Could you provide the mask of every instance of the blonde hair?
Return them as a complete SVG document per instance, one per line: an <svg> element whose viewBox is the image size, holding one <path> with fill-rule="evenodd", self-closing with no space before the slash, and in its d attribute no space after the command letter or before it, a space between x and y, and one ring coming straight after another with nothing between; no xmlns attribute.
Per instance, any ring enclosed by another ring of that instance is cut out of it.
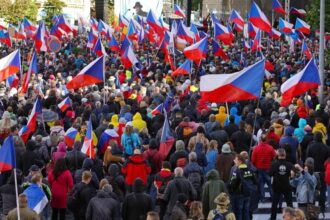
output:
<svg viewBox="0 0 330 220"><path fill-rule="evenodd" d="M218 142L215 140L211 140L209 143L209 150L212 149L216 149L217 145L218 147Z"/></svg>
<svg viewBox="0 0 330 220"><path fill-rule="evenodd" d="M306 218L304 213L301 209L297 208L295 210L295 219L298 220L305 220Z"/></svg>
<svg viewBox="0 0 330 220"><path fill-rule="evenodd" d="M195 202L192 202L189 215L189 218L198 219L204 219L203 213L202 210L202 203L198 201L193 201Z"/></svg>
<svg viewBox="0 0 330 220"><path fill-rule="evenodd" d="M100 181L99 185L99 189L103 189L104 186L108 184L109 184L108 180L104 178Z"/></svg>

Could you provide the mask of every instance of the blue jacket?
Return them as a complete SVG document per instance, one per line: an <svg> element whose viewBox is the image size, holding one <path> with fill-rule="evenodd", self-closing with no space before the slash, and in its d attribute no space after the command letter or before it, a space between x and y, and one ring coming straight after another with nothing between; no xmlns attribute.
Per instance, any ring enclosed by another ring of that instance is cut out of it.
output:
<svg viewBox="0 0 330 220"><path fill-rule="evenodd" d="M230 117L231 115L235 118L234 122L237 126L239 124L241 120L241 116L238 115L238 109L236 107L232 107L230 110ZM229 117L228 117L225 122L225 126L229 124Z"/></svg>
<svg viewBox="0 0 330 220"><path fill-rule="evenodd" d="M294 130L294 136L297 137L299 143L301 143L306 133L304 129L304 128L307 124L307 121L305 119L301 118L300 117L298 124L299 127Z"/></svg>
<svg viewBox="0 0 330 220"><path fill-rule="evenodd" d="M124 133L121 138L121 143L124 149L125 154L127 154L129 156L133 155L133 152L135 148L139 148L141 144L140 141L138 134L134 133L128 135L125 133Z"/></svg>
<svg viewBox="0 0 330 220"><path fill-rule="evenodd" d="M184 169L184 176L187 177L188 177L190 173L197 172L198 172L202 175L201 176L205 175L203 174L203 170L201 166L199 166L197 162L189 162Z"/></svg>
<svg viewBox="0 0 330 220"><path fill-rule="evenodd" d="M204 172L205 174L212 169L215 169L216 159L218 154L217 150L213 149L215 150L211 150L207 151L206 155L207 161L207 165L204 169Z"/></svg>
<svg viewBox="0 0 330 220"><path fill-rule="evenodd" d="M315 198L314 200L315 191L317 183L317 179L316 179L315 175L312 175L308 172L303 171L300 175L291 180L290 183L292 186L296 187L296 191L297 203L303 204L310 203L314 203Z"/></svg>

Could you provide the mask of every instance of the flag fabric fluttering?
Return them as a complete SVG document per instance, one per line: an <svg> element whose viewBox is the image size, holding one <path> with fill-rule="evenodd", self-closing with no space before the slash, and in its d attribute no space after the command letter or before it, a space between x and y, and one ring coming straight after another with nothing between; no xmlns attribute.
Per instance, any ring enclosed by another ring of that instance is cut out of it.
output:
<svg viewBox="0 0 330 220"><path fill-rule="evenodd" d="M200 93L203 101L206 101L219 103L232 102L244 100L258 99L260 97L265 71L265 62L266 61L262 60L238 72L230 74L211 74L205 75L201 77L200 86Z"/></svg>
<svg viewBox="0 0 330 220"><path fill-rule="evenodd" d="M280 32L284 33L285 34L291 34L293 31L293 27L294 25L288 22L281 18L279 20L279 28Z"/></svg>
<svg viewBox="0 0 330 220"><path fill-rule="evenodd" d="M43 190L38 184L32 184L23 192L28 198L28 207L33 210L39 215L41 213L48 203L48 199Z"/></svg>
<svg viewBox="0 0 330 220"><path fill-rule="evenodd" d="M101 154L104 154L108 146L110 146L109 141L111 140L115 140L117 143L119 140L119 136L117 132L113 129L107 129L101 134L100 139L98 145L98 149ZM119 144L118 142L117 144Z"/></svg>
<svg viewBox="0 0 330 220"><path fill-rule="evenodd" d="M45 25L43 21L41 21L37 30L36 33L34 42L36 51L38 53L42 51L46 52L47 51L47 47L46 38L47 38L46 29Z"/></svg>
<svg viewBox="0 0 330 220"><path fill-rule="evenodd" d="M122 63L126 69L128 69L132 67L133 66L134 66L139 63L139 62L131 46L128 46L125 51L121 58L122 62Z"/></svg>
<svg viewBox="0 0 330 220"><path fill-rule="evenodd" d="M0 43L6 44L8 47L12 47L12 42L8 31L4 30L0 30Z"/></svg>
<svg viewBox="0 0 330 220"><path fill-rule="evenodd" d="M237 24L241 26L244 26L244 22L245 23L243 18L241 16L236 10L232 10L231 14L229 18L230 22Z"/></svg>
<svg viewBox="0 0 330 220"><path fill-rule="evenodd" d="M224 60L228 60L229 58L225 52L220 46L216 40L212 39L212 45L213 55L216 56L220 57Z"/></svg>
<svg viewBox="0 0 330 220"><path fill-rule="evenodd" d="M186 16L183 10L181 9L179 5L175 4L174 5L174 14L183 18L186 18Z"/></svg>
<svg viewBox="0 0 330 220"><path fill-rule="evenodd" d="M207 36L196 43L190 46L185 48L184 51L184 55L189 59L194 61L198 61L206 57L208 46Z"/></svg>
<svg viewBox="0 0 330 220"><path fill-rule="evenodd" d="M171 150L173 145L175 141L175 139L171 131L166 111L164 111L164 113L165 117L160 140L160 144L159 153L162 159L165 159L168 155Z"/></svg>
<svg viewBox="0 0 330 220"><path fill-rule="evenodd" d="M37 58L37 54L34 52L31 59L28 71L27 72L24 77L22 85L22 89L21 92L26 93L28 89L28 87L30 80L32 74L36 74L38 73Z"/></svg>
<svg viewBox="0 0 330 220"><path fill-rule="evenodd" d="M305 16L307 14L305 10L303 9L299 9L292 7L290 10L290 14L293 14L301 16Z"/></svg>
<svg viewBox="0 0 330 220"><path fill-rule="evenodd" d="M93 140L92 133L93 131L91 117L90 117L87 125L87 129L83 144L82 149L81 147L81 152L87 155L88 157L93 158L95 157L95 152Z"/></svg>
<svg viewBox="0 0 330 220"><path fill-rule="evenodd" d="M61 101L58 105L58 108L62 111L60 112L65 112L66 110L72 106L72 99L71 101L70 97L67 97Z"/></svg>
<svg viewBox="0 0 330 220"><path fill-rule="evenodd" d="M75 76L72 80L67 83L67 89L75 89L95 84L99 83L104 82L104 57L99 57L82 69L79 74Z"/></svg>
<svg viewBox="0 0 330 220"><path fill-rule="evenodd" d="M16 168L16 156L14 144L13 137L14 136L10 135L4 141L0 149L0 173L11 170L15 168Z"/></svg>
<svg viewBox="0 0 330 220"><path fill-rule="evenodd" d="M272 5L272 10L281 14L286 14L286 13L282 5L279 0L273 0Z"/></svg>
<svg viewBox="0 0 330 220"><path fill-rule="evenodd" d="M305 34L310 34L310 24L309 26L306 22L299 18L296 19L295 28L296 30L301 32Z"/></svg>
<svg viewBox="0 0 330 220"><path fill-rule="evenodd" d="M192 64L191 60L187 59L184 63L175 70L172 74L172 76L185 75L186 75L190 74L192 66Z"/></svg>
<svg viewBox="0 0 330 220"><path fill-rule="evenodd" d="M226 27L220 24L221 23L216 23L214 27L214 38L219 40L223 42L223 43L227 45L231 45L234 38L233 37L231 33L228 29L228 27Z"/></svg>
<svg viewBox="0 0 330 220"><path fill-rule="evenodd" d="M106 56L107 54L104 47L102 43L101 37L100 36L97 40L93 49L94 53L99 57Z"/></svg>
<svg viewBox="0 0 330 220"><path fill-rule="evenodd" d="M8 55L0 59L0 82L8 78L8 77L21 71L20 50L16 50L14 51Z"/></svg>
<svg viewBox="0 0 330 220"><path fill-rule="evenodd" d="M78 130L72 127L70 127L66 132L64 136L64 140L65 144L69 147L72 147L74 144L76 139L77 133L78 135Z"/></svg>
<svg viewBox="0 0 330 220"><path fill-rule="evenodd" d="M249 21L255 26L264 31L268 33L271 32L271 28L272 28L271 24L268 19L264 13L255 2L252 2L250 11L249 16Z"/></svg>
<svg viewBox="0 0 330 220"><path fill-rule="evenodd" d="M301 53L305 55L308 60L310 60L312 58L312 54L308 47L307 42L306 44L305 39L302 44L302 51Z"/></svg>
<svg viewBox="0 0 330 220"><path fill-rule="evenodd" d="M317 88L320 84L321 83L319 74L318 67L317 67L314 59L311 59L304 68L304 69L297 73L287 80L281 85L281 90L282 96L281 105L283 106L287 106L291 103L293 98L295 97L303 94L310 89Z"/></svg>

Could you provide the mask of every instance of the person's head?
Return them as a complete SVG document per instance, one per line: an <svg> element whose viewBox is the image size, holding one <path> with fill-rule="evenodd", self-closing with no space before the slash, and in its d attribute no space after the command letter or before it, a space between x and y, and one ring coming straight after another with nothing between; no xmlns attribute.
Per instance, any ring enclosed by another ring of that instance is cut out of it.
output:
<svg viewBox="0 0 330 220"><path fill-rule="evenodd" d="M158 148L158 145L156 139L152 138L151 140L150 138L149 145L149 149L153 149L153 150Z"/></svg>
<svg viewBox="0 0 330 220"><path fill-rule="evenodd" d="M191 203L189 216L192 218L196 218L200 219L201 216L203 216L202 207L202 203L199 201L195 201Z"/></svg>
<svg viewBox="0 0 330 220"><path fill-rule="evenodd" d="M125 133L129 135L130 134L133 132L133 127L132 122L127 122L125 126Z"/></svg>
<svg viewBox="0 0 330 220"><path fill-rule="evenodd" d="M249 158L249 155L247 151L243 151L239 154L245 159L246 162Z"/></svg>
<svg viewBox="0 0 330 220"><path fill-rule="evenodd" d="M322 118L318 117L315 119L315 123L322 123L323 122Z"/></svg>
<svg viewBox="0 0 330 220"><path fill-rule="evenodd" d="M27 195L22 193L22 195L21 193L18 197L19 207L22 208L26 208L28 204L28 200Z"/></svg>
<svg viewBox="0 0 330 220"><path fill-rule="evenodd" d="M240 165L245 163L245 159L242 155L238 154L237 154L234 161L236 166L240 166Z"/></svg>
<svg viewBox="0 0 330 220"><path fill-rule="evenodd" d="M196 133L197 131L197 134L201 135L205 135L205 130L203 126L200 126L198 127Z"/></svg>
<svg viewBox="0 0 330 220"><path fill-rule="evenodd" d="M246 125L244 121L240 121L239 124L239 129L245 129L245 125Z"/></svg>
<svg viewBox="0 0 330 220"><path fill-rule="evenodd" d="M40 173L40 169L39 166L38 166L34 164L34 165L31 166L29 170L30 171L30 175L32 176L38 173Z"/></svg>
<svg viewBox="0 0 330 220"><path fill-rule="evenodd" d="M228 208L228 207L230 203L230 199L227 193L223 192L221 193L214 199L214 203L221 207L225 209Z"/></svg>
<svg viewBox="0 0 330 220"><path fill-rule="evenodd" d="M314 141L318 142L322 142L322 137L323 139L322 133L318 131L317 130L314 134Z"/></svg>
<svg viewBox="0 0 330 220"><path fill-rule="evenodd" d="M231 147L229 143L225 143L222 147L221 152L225 154L233 152L231 150Z"/></svg>
<svg viewBox="0 0 330 220"><path fill-rule="evenodd" d="M306 168L307 166L308 172L312 174L314 171L314 159L312 157L308 157L308 159L307 157L304 164Z"/></svg>
<svg viewBox="0 0 330 220"><path fill-rule="evenodd" d="M290 207L285 207L287 208L283 208L283 210L282 214L283 220L294 220L295 218L295 209L294 209Z"/></svg>
<svg viewBox="0 0 330 220"><path fill-rule="evenodd" d="M212 122L214 122L216 119L215 115L213 114L212 113L209 117L209 121Z"/></svg>
<svg viewBox="0 0 330 220"><path fill-rule="evenodd" d="M185 143L181 140L177 140L175 145L176 147L176 152L184 151L185 149Z"/></svg>
<svg viewBox="0 0 330 220"><path fill-rule="evenodd" d="M264 142L263 143L267 141L267 134L265 133L263 133L260 138L260 142Z"/></svg>
<svg viewBox="0 0 330 220"><path fill-rule="evenodd" d="M53 174L56 180L58 177L58 175L59 177L61 173L68 169L67 167L66 160L63 158L58 158L60 159L56 160L53 171Z"/></svg>
<svg viewBox="0 0 330 220"><path fill-rule="evenodd" d="M304 213L301 209L297 208L295 210L295 220L305 220L306 218Z"/></svg>
<svg viewBox="0 0 330 220"><path fill-rule="evenodd" d="M280 148L277 150L278 158L281 159L286 159L286 152L284 148Z"/></svg>
<svg viewBox="0 0 330 220"><path fill-rule="evenodd" d="M101 190L107 193L109 193L113 192L113 189L111 185L110 184L106 184L101 187L103 188L100 188Z"/></svg>
<svg viewBox="0 0 330 220"><path fill-rule="evenodd" d="M141 178L137 178L134 180L133 187L133 192L134 192L138 193L143 192L144 188L144 184Z"/></svg>
<svg viewBox="0 0 330 220"><path fill-rule="evenodd" d="M218 142L215 140L211 140L209 144L209 150L212 150L217 149L218 145Z"/></svg>
<svg viewBox="0 0 330 220"><path fill-rule="evenodd" d="M196 162L197 160L197 154L195 152L191 152L190 154L189 152L189 162Z"/></svg>
<svg viewBox="0 0 330 220"><path fill-rule="evenodd" d="M162 164L162 168L165 169L171 170L171 164L167 161L163 161Z"/></svg>
<svg viewBox="0 0 330 220"><path fill-rule="evenodd" d="M159 220L160 218L158 213L154 211L149 211L147 214L147 219L145 220Z"/></svg>
<svg viewBox="0 0 330 220"><path fill-rule="evenodd" d="M107 184L109 184L108 180L104 178L99 182L99 189L103 189L103 187Z"/></svg>
<svg viewBox="0 0 330 220"><path fill-rule="evenodd" d="M42 182L42 175L39 173L35 174L34 174L31 179L31 182L34 184L38 184L39 186Z"/></svg>
<svg viewBox="0 0 330 220"><path fill-rule="evenodd" d="M183 175L183 169L180 167L178 167L174 169L174 173L175 177L182 177Z"/></svg>
<svg viewBox="0 0 330 220"><path fill-rule="evenodd" d="M82 174L82 182L86 184L89 184L92 178L92 174L91 171L84 171Z"/></svg>

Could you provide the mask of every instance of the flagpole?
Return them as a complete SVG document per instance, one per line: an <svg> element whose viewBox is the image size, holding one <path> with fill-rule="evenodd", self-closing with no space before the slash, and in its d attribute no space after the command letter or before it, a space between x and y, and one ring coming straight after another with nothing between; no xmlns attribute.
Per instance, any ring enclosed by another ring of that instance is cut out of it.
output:
<svg viewBox="0 0 330 220"><path fill-rule="evenodd" d="M20 220L20 213L19 206L18 191L18 186L17 179L16 168L13 169L14 173L15 189L16 199L17 207L16 211L17 209L17 219Z"/></svg>
<svg viewBox="0 0 330 220"><path fill-rule="evenodd" d="M319 87L319 101L322 105L323 99L323 95L324 77L324 39L325 21L325 0L321 0L320 3L320 31L319 50L319 71L321 83Z"/></svg>
<svg viewBox="0 0 330 220"><path fill-rule="evenodd" d="M249 148L249 155L250 155L252 150L253 138L255 131L257 117L257 113L255 112L253 127L252 131L252 135ZM256 109L260 108L259 107L260 102L260 98L259 96ZM261 89L260 95L261 97L262 91Z"/></svg>

